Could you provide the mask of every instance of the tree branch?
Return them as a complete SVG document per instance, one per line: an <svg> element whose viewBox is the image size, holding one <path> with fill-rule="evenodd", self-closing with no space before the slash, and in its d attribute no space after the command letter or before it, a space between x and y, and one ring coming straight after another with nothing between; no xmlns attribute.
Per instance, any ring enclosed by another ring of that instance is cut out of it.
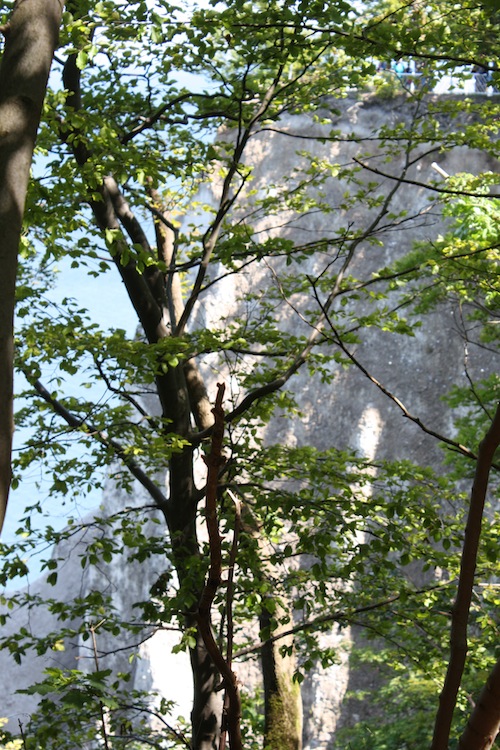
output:
<svg viewBox="0 0 500 750"><path fill-rule="evenodd" d="M151 116L141 118L141 123L123 135L120 139L121 144L126 144L135 137L160 121L168 110L181 103L199 100L213 100L222 98L220 94L195 94L191 92L184 92L160 107ZM185 114L180 121L176 121L176 124L183 123L188 123L189 120L204 119L210 117L228 117L227 113L223 111L215 111L211 112L205 112L201 115L191 114Z"/></svg>
<svg viewBox="0 0 500 750"><path fill-rule="evenodd" d="M448 445L472 460L476 460L479 457L467 447L427 427L419 418L412 415L400 399L390 391L368 371L356 356L347 349L329 316L326 315L329 326L334 336L335 343L365 377L369 380L400 409L404 416L418 426L422 431L431 436ZM314 293L318 303L322 308L322 304L314 288ZM500 465L492 464L496 469L500 469Z"/></svg>
<svg viewBox="0 0 500 750"><path fill-rule="evenodd" d="M206 275L211 257L221 232L223 221L244 186L246 178L242 176L242 180L235 194L231 196L231 189L234 177L238 172L240 162L249 139L255 125L263 116L269 107L284 67L280 66L273 82L267 91L255 114L245 128L242 134L239 133L229 168L224 180L218 210L214 221L205 234L203 241L203 254L199 269L189 297L176 329L176 335L181 335L184 330L201 291L204 279Z"/></svg>
<svg viewBox="0 0 500 750"><path fill-rule="evenodd" d="M352 622L353 618L357 615L383 608L392 604L402 598L402 596L408 596L408 592L403 592L395 595L383 600L361 607L351 610L341 610L324 615L318 617L303 623L299 623L290 628L270 637L264 641L260 642L249 647L240 649L236 654L234 658L239 658L259 652L264 645L277 641L288 636L307 631L315 630L324 625L330 624L334 622L341 623L346 625ZM425 594L432 591L450 586L452 582L445 582L411 592L415 595ZM362 622L357 624L362 626Z"/></svg>
<svg viewBox="0 0 500 750"><path fill-rule="evenodd" d="M246 412L254 402L281 389L284 385L302 366L307 360L312 350L324 334L325 324L329 323L328 314L336 299L342 292L342 283L358 247L365 239L371 235L387 213L391 202L401 184L400 180L393 187L386 196L377 214L363 234L354 238L350 244L334 282L333 287L326 300L321 306L321 314L312 326L312 331L304 348L294 359L292 363L282 375L270 382L248 393L236 408L226 416L225 423L230 423ZM211 435L211 428L190 436L191 441L195 446ZM402 174L406 175L407 163L403 168Z"/></svg>
<svg viewBox="0 0 500 750"><path fill-rule="evenodd" d="M134 214L119 187L114 177L108 176L104 178L104 186L111 201L115 213L134 245L140 245L149 258L153 257L152 250L146 235L140 223ZM142 274L145 279L162 315L167 306L167 300L165 291L164 276L156 264L146 265Z"/></svg>
<svg viewBox="0 0 500 750"><path fill-rule="evenodd" d="M472 192L474 191L458 190L438 187L438 186L389 174L369 165L353 156L353 161L368 171L377 175L391 180L395 180L402 183L424 188L431 191L447 195L468 196L478 198L484 198L497 200L500 199L500 194L482 193Z"/></svg>
<svg viewBox="0 0 500 750"><path fill-rule="evenodd" d="M374 55L381 54L385 59L389 55L398 59L405 58L412 58L425 61L451 63L465 66L484 65L484 58L480 56L476 58L459 55L448 55L429 52L419 52L414 48L401 48L400 41L396 35L397 43L392 50L385 35L379 39L371 38L364 33L353 33L351 29L347 31L340 27L323 27L317 24L304 23L301 27L303 33L307 32L317 34L336 36L361 42L372 47ZM255 30L261 32L266 28L266 24L241 23L235 24L235 27L246 30L249 35ZM277 28L296 31L296 23L279 23L274 22L268 26L275 32ZM366 56L366 50L362 53Z"/></svg>
<svg viewBox="0 0 500 750"><path fill-rule="evenodd" d="M164 263L167 269L166 285L163 280L170 320L171 330L175 330L183 309L182 291L180 277L175 268L178 240L178 230L165 215L165 211L160 210L161 206L161 198L156 190L150 188L149 195L156 205L148 205L154 216L154 223L159 257ZM205 383L193 355L183 363L183 370L191 411L198 429L203 430L212 426L213 422L212 410Z"/></svg>
<svg viewBox="0 0 500 750"><path fill-rule="evenodd" d="M167 498L130 455L128 455L126 449L115 438L110 438L107 434L84 419L77 417L71 412L57 399L51 395L38 379L34 381L29 380L29 373L25 372L26 376L40 396L53 408L54 412L64 419L69 426L93 437L107 448L111 448L116 457L120 459L149 494L159 509L164 511L167 504Z"/></svg>

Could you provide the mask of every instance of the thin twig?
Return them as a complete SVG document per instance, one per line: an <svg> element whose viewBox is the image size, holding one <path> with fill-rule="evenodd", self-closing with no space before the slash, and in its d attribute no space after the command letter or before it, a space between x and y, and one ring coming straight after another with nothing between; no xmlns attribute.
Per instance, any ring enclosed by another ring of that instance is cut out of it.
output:
<svg viewBox="0 0 500 750"><path fill-rule="evenodd" d="M149 714L162 723L170 733L188 749L192 748L191 744L184 734L170 725L161 714L154 710L141 705L140 706L125 704L120 704L120 709L135 710L142 714L143 713Z"/></svg>
<svg viewBox="0 0 500 750"><path fill-rule="evenodd" d="M500 199L500 194L480 193L464 190L456 190L448 188L442 188L431 184L418 181L384 172L363 162L353 156L353 161L360 165L365 169L379 176L402 183L424 188L434 192L446 195L468 196L477 198Z"/></svg>
<svg viewBox="0 0 500 750"><path fill-rule="evenodd" d="M20 719L18 719L18 723L21 737L22 745L24 750L27 750L26 736L25 734L23 725Z"/></svg>

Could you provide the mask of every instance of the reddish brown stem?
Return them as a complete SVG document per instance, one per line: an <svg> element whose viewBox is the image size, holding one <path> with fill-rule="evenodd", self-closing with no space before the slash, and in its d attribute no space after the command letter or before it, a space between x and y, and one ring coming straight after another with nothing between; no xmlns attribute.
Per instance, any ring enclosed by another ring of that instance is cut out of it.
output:
<svg viewBox="0 0 500 750"><path fill-rule="evenodd" d="M500 659L493 669L481 693L459 742L458 750L489 750L493 745L495 739L500 729Z"/></svg>
<svg viewBox="0 0 500 750"><path fill-rule="evenodd" d="M467 627L472 594L485 500L488 486L489 475L495 452L500 443L500 404L499 404L492 423L479 448L474 481L472 489L469 511L462 552L461 564L456 599L453 607L450 637L450 656L445 681L440 697L431 750L448 750L450 733L453 715L464 669L468 647L467 640ZM491 745L467 745L477 749Z"/></svg>
<svg viewBox="0 0 500 750"><path fill-rule="evenodd" d="M201 595L198 610L198 626L207 650L214 663L222 676L227 696L227 727L230 750L242 750L240 723L241 715L241 704L236 677L232 671L230 665L223 655L214 637L211 622L211 607L222 579L222 541L219 531L217 511L217 494L220 468L223 463L222 450L224 427L224 414L222 406L225 388L224 384L219 384L214 410L214 425L212 435L211 451L204 459L208 470L206 490L206 519L210 552L210 563L208 577Z"/></svg>
<svg viewBox="0 0 500 750"><path fill-rule="evenodd" d="M235 508L235 522L233 538L229 562L226 598L227 630L227 644L226 661L229 669L231 669L233 653L234 625L233 620L234 573L241 523L241 505L239 499L228 489L227 493L231 498ZM228 712L230 708L227 689L224 696L222 730L219 747L219 750L225 750L226 744L226 734L225 727L227 723Z"/></svg>

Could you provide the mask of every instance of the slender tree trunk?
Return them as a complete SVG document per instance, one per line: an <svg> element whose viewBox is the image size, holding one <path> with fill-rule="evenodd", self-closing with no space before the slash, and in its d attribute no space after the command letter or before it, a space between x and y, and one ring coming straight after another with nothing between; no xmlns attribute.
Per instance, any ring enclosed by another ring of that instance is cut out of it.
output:
<svg viewBox="0 0 500 750"><path fill-rule="evenodd" d="M192 733L192 744L193 750L214 750L218 749L221 728L220 724L222 713L222 690L216 691L220 681L219 675L212 660L208 654L202 636L197 628L196 635L196 647L190 650L190 657L193 676L194 692L193 708L191 713Z"/></svg>
<svg viewBox="0 0 500 750"><path fill-rule="evenodd" d="M5 47L0 69L0 367L0 530L3 525L11 480L11 453L13 426L13 319L18 250L31 163L50 67L57 41L64 0L16 0L9 24L4 29Z"/></svg>
<svg viewBox="0 0 500 750"><path fill-rule="evenodd" d="M302 704L299 684L292 681L296 665L294 653L283 656L280 652L280 646L291 646L294 638L290 637L267 643L262 647L261 656L264 686L265 724L264 750L302 750ZM270 623L270 614L265 610L260 619L261 630L268 628ZM278 628L275 634L280 633Z"/></svg>
<svg viewBox="0 0 500 750"><path fill-rule="evenodd" d="M296 659L293 647L293 634L270 642L265 642L260 651L264 693L264 750L301 750L303 717L302 712L302 697L299 683L293 681L293 676L296 669ZM260 630L271 634L271 619L278 620L291 613L288 603L274 594L272 585L262 603L263 608L259 618ZM263 582L273 580L273 567L268 560L269 554L264 537L255 518L247 511L244 522L247 530L256 540L259 552L259 573ZM277 635L289 626L278 626L271 635ZM279 652L282 646L287 646L287 652L284 656Z"/></svg>
<svg viewBox="0 0 500 750"><path fill-rule="evenodd" d="M474 481L472 489L461 559L460 572L455 602L453 607L450 634L450 655L444 684L439 699L439 705L436 717L431 750L448 750L451 726L468 650L467 634L470 608L475 577L478 550L481 536L482 521L489 480L489 476L495 453L500 444L500 402L488 431L479 447ZM482 749L483 745L474 745L474 748Z"/></svg>
<svg viewBox="0 0 500 750"><path fill-rule="evenodd" d="M278 640L265 643L261 650L261 662L263 675L265 720L264 733L264 750L302 750L302 699L299 683L292 681L296 666L296 661L293 645L293 634ZM259 619L261 631L271 633L270 625L272 617L278 620L291 612L286 602L278 601L276 596L270 591L263 602L263 609ZM265 543L259 529L252 524L260 552L260 571L263 580L272 581L274 576L271 564L267 562L268 552L265 548ZM277 635L284 629L279 624L272 634ZM286 646L288 651L284 656L280 651L281 646ZM266 608L266 599L271 606Z"/></svg>

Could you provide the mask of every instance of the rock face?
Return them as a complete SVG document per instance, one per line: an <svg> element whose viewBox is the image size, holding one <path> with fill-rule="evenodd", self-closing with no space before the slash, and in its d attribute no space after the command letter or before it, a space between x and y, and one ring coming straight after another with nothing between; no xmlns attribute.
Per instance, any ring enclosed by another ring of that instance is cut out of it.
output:
<svg viewBox="0 0 500 750"><path fill-rule="evenodd" d="M301 420L274 419L265 436L270 443L309 444L320 448L353 446L369 458L407 458L429 464L440 460L435 442L402 416L401 411L359 371L337 369L330 386L314 387L306 370L300 370L289 383L304 413ZM411 339L373 330L356 352L365 367L425 423L431 424L436 431L445 433L451 428L440 400L453 383L464 383L462 342L455 328L452 309L442 309L428 316L426 325ZM382 102L353 98L324 104L339 109L334 125L339 131L339 140L322 143L310 140L311 135L327 135L328 129L304 116L290 118L283 123L282 132L264 132L252 140L246 159L253 167L252 189L262 193L269 185L294 172L301 160L300 149L314 149L319 165L322 158L348 165L355 156L397 176L401 165L401 155L389 166L376 158L381 144L372 137L385 124L407 123L416 114L405 98ZM135 602L145 600L160 571L147 561L134 569L117 557L112 564L82 569L79 559L89 544L88 534L66 540L53 554L64 561L55 590L42 579L30 586L30 594L54 599L97 588L109 594L114 607L133 620ZM349 646L354 635L333 629L327 640L339 649L339 663L326 670L315 669L303 683L304 749L334 747L332 737L339 722L344 725L355 718L343 715L342 699L352 677L349 670ZM140 648L140 660L130 667L126 650L101 658L102 668L132 672L132 687L154 691L177 704L177 712L189 717L192 687L187 656L170 652L180 636L167 630L154 633ZM415 240L433 239L443 224L425 189L403 184L395 197L390 210L396 214L406 208L413 218L382 234L383 247L361 246L353 262L354 274L362 267L364 276L409 249ZM24 723L36 704L34 698L13 692L41 678L43 669L50 664L72 668L93 660L88 641L68 644L65 651L50 651L43 657L28 657L19 667L5 651L0 654L0 670L6 687L0 715L7 715L15 730L19 719ZM342 210L344 184L333 176L324 185L329 204L339 209L331 213L281 216L283 228L277 231L269 217L259 217L255 232L281 232L283 236L316 239L335 234L342 225L368 226L372 215L362 205ZM269 267L253 267L246 275L230 276L211 288L209 302L204 301L197 314L208 326L217 327L243 307L246 291L274 283ZM483 153L456 149L440 155L440 167L451 174L461 171L480 172L496 168ZM56 616L43 607L35 612L24 607L14 612L6 627L13 634L23 627L36 629L37 635L57 629ZM109 514L121 508L150 503L136 484L132 495L122 496L110 488L104 494L101 514ZM408 179L425 183L435 176L430 167L435 155L431 153L408 170ZM242 685L258 681L258 667L245 663L237 668ZM117 646L113 635L104 628L97 632L99 651L108 652ZM300 324L290 307L286 324L291 330ZM217 190L204 189L203 199L214 204ZM318 274L318 260L308 259L310 274ZM488 368L487 357L470 363L472 367ZM380 179L386 194L393 186L392 180ZM158 533L158 526L151 521L150 533ZM356 140L343 140L353 133Z"/></svg>

